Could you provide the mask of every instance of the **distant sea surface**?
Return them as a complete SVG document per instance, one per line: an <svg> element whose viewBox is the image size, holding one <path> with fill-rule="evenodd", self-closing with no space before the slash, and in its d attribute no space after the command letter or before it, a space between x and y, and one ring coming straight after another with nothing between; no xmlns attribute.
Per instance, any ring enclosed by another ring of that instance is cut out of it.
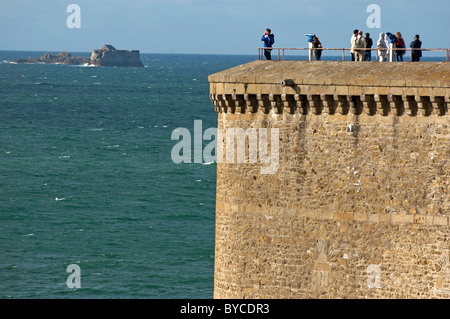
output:
<svg viewBox="0 0 450 319"><path fill-rule="evenodd" d="M176 55L141 54L145 68L89 67L61 65L11 64L6 61L33 56L40 57L46 52L14 52L0 51L0 109L0 298L213 298L214 243L216 164L173 164L170 151L177 142L171 140L171 132L181 126L193 132L194 120L203 120L203 129L217 126L217 115L209 98L208 74L254 60L252 56ZM73 263L80 267L81 288L68 289L66 281L71 274L66 268Z"/></svg>
<svg viewBox="0 0 450 319"><path fill-rule="evenodd" d="M213 55L140 54L145 68L88 67L63 65L11 64L12 60L31 56L40 57L46 52L22 52L0 51L0 298L213 298L213 288L216 164L173 164L170 151L177 142L171 140L171 132L180 126L193 132L194 120L202 120L203 128L216 127L217 116L209 98L208 75L235 66L255 60L258 56ZM71 274L66 267L74 264L80 267L80 288L68 288L66 281Z"/></svg>

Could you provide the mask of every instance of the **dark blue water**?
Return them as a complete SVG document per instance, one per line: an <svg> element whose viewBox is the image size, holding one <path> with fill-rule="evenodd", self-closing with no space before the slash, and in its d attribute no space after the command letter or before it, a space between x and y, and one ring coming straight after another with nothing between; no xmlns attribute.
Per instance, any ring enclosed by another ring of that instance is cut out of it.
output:
<svg viewBox="0 0 450 319"><path fill-rule="evenodd" d="M202 120L204 129L216 126L217 117L209 97L207 75L255 59L246 56L170 55L143 54L142 58L145 68L109 68L30 64L32 65L0 63L0 298L212 298L213 288L215 199L215 164L173 164L170 151L177 142L170 139L172 131L181 126L193 131L194 120ZM77 264L81 271L81 289L68 289L66 282L69 274L66 270L70 264ZM4 52L0 53L0 62L30 56L42 56L43 52Z"/></svg>

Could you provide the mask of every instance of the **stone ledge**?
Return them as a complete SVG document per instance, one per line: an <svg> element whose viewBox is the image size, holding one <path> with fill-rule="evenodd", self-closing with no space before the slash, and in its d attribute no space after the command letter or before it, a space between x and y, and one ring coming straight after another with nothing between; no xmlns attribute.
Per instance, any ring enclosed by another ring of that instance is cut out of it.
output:
<svg viewBox="0 0 450 319"><path fill-rule="evenodd" d="M314 63L307 61L255 61L210 75L208 79L210 83L236 83L259 84L279 84L286 79L293 79L296 85L356 85L372 87L381 86L388 87L392 86L422 88L450 88L450 63L443 62L399 63L366 63L323 61Z"/></svg>

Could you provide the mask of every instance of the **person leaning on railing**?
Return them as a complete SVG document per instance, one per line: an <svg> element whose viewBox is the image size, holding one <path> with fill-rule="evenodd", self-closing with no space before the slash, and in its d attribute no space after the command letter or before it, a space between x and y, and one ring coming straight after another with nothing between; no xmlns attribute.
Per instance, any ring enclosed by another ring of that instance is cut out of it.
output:
<svg viewBox="0 0 450 319"><path fill-rule="evenodd" d="M315 50L314 51L316 60L319 61L321 60L322 50L322 45L319 39L316 35L314 35L313 40L313 48L317 49Z"/></svg>

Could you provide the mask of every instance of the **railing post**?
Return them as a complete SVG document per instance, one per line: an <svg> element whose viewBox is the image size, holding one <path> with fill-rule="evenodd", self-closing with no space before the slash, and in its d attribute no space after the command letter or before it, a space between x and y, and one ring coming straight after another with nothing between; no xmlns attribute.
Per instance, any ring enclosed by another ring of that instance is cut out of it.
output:
<svg viewBox="0 0 450 319"><path fill-rule="evenodd" d="M309 61L312 61L312 51L313 43L311 42L309 42Z"/></svg>
<svg viewBox="0 0 450 319"><path fill-rule="evenodd" d="M446 49L446 62L450 62L450 49Z"/></svg>
<svg viewBox="0 0 450 319"><path fill-rule="evenodd" d="M283 47L282 52L282 60L283 62L285 60L285 56L284 52L285 54L285 50Z"/></svg>
<svg viewBox="0 0 450 319"><path fill-rule="evenodd" d="M393 56L394 58L393 47L393 43L390 43L390 52L389 56L390 62L393 62L394 60Z"/></svg>

